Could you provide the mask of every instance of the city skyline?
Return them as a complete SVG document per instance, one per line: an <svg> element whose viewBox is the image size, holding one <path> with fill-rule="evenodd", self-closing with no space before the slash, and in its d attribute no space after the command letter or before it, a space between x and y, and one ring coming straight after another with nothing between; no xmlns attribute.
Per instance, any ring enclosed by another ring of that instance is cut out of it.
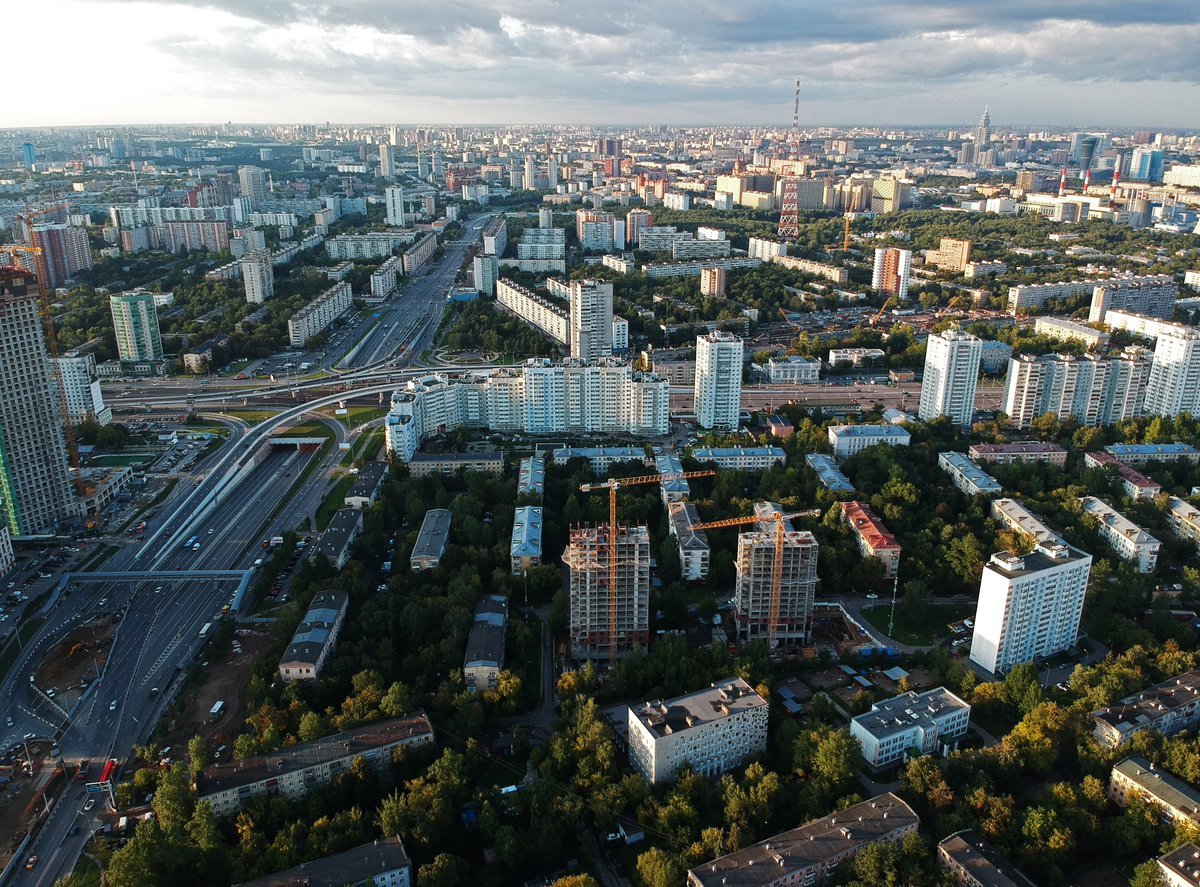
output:
<svg viewBox="0 0 1200 887"><path fill-rule="evenodd" d="M1200 35L1200 9L1182 0L1158 3L1151 14L1114 2L959 3L950 8L923 0L873 0L850 7L808 9L801 15L778 3L695 6L614 4L602 12L534 0L505 4L461 0L438 16L420 15L372 0L351 3L321 17L314 6L286 0L47 0L6 11L16 33L55 33L57 56L82 62L99 50L138 62L134 70L154 73L123 89L82 89L78 64L50 66L31 40L14 46L17 70L39 70L39 88L11 95L6 115L14 126L108 125L213 121L394 121L407 124L511 122L789 126L795 77L802 78L800 125L973 125L986 104L998 129L1022 124L1181 127L1190 124L1186 109L1200 104L1200 63L1189 49Z"/></svg>

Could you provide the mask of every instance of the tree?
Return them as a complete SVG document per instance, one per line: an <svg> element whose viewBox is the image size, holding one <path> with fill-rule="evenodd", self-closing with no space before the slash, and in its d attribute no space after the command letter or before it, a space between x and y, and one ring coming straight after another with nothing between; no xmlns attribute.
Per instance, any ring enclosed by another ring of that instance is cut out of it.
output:
<svg viewBox="0 0 1200 887"><path fill-rule="evenodd" d="M308 711L301 716L297 730L297 737L302 742L309 742L323 737L329 731L323 717L314 712Z"/></svg>
<svg viewBox="0 0 1200 887"><path fill-rule="evenodd" d="M550 887L601 887L595 878L588 874L583 874L579 875L573 875L558 879Z"/></svg>
<svg viewBox="0 0 1200 887"><path fill-rule="evenodd" d="M1130 887L1167 887L1157 860L1151 859L1137 866L1134 871L1134 876L1130 883Z"/></svg>
<svg viewBox="0 0 1200 887"><path fill-rule="evenodd" d="M196 775L210 764L210 759L205 742L198 734L188 741L187 749L188 757L189 776L194 779Z"/></svg>
<svg viewBox="0 0 1200 887"><path fill-rule="evenodd" d="M194 803L187 773L183 764L179 763L162 772L152 803L152 807L158 824L164 833L174 841L182 839L183 831L192 815Z"/></svg>
<svg viewBox="0 0 1200 887"><path fill-rule="evenodd" d="M465 860L458 856L446 853L440 853L431 862L421 866L418 873L417 882L424 887L458 887L472 883L471 869Z"/></svg>
<svg viewBox="0 0 1200 887"><path fill-rule="evenodd" d="M652 848L638 856L636 865L639 876L647 887L677 887L684 882L685 872L679 861L658 848Z"/></svg>

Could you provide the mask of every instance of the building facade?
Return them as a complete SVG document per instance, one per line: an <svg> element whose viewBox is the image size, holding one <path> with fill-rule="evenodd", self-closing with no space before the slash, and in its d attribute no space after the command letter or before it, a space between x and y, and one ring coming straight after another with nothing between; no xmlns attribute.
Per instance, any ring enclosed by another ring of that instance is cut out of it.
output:
<svg viewBox="0 0 1200 887"><path fill-rule="evenodd" d="M969 726L970 705L943 686L919 693L911 691L873 704L870 711L856 716L850 721L850 732L860 743L864 760L874 769L882 769L905 759L911 754L918 756L953 750L957 743L957 738L965 734Z"/></svg>
<svg viewBox="0 0 1200 887"><path fill-rule="evenodd" d="M350 281L340 281L314 298L309 304L291 317L288 322L289 342L292 347L304 347L308 339L322 332L350 308L353 300Z"/></svg>
<svg viewBox="0 0 1200 887"><path fill-rule="evenodd" d="M1145 349L1131 348L1113 357L1049 354L1040 356L1024 355L1011 359L1006 379L1003 409L1013 427L1026 430L1040 415L1051 413L1063 420L1071 418L1081 424L1091 426L1108 426L1128 418L1138 418L1146 414L1146 393L1151 374L1151 362Z"/></svg>
<svg viewBox="0 0 1200 887"><path fill-rule="evenodd" d="M855 538L862 557L878 559L883 565L886 577L893 578L897 577L901 554L901 546L895 538L866 502L840 502L843 516Z"/></svg>
<svg viewBox="0 0 1200 887"><path fill-rule="evenodd" d="M1078 499L1083 510L1097 520L1100 534L1121 558L1134 563L1141 574L1154 572L1161 543L1143 529L1106 503L1092 496L1083 496Z"/></svg>
<svg viewBox="0 0 1200 887"><path fill-rule="evenodd" d="M575 660L621 658L636 650L644 650L649 642L650 543L647 528L643 526L620 527L614 544L610 543L611 527L578 527L570 530L569 542L562 559L569 569L569 627L572 656ZM615 573L610 573L610 558L615 558Z"/></svg>
<svg viewBox="0 0 1200 887"><path fill-rule="evenodd" d="M756 502L755 513L762 520L756 527L739 533L735 563L736 576L733 600L734 616L739 639L745 643L760 638L774 641L779 646L793 646L811 641L812 612L815 599L819 545L811 532L794 530L788 521L783 521L783 538L781 579L778 602L773 601L778 521L773 517L783 512L776 503Z"/></svg>
<svg viewBox="0 0 1200 887"><path fill-rule="evenodd" d="M161 361L164 355L159 324L153 294L143 291L133 291L110 296L110 309L117 344L119 359L123 362Z"/></svg>
<svg viewBox="0 0 1200 887"><path fill-rule="evenodd" d="M240 260L240 265L246 299L247 303L260 304L274 296L274 271L270 252L264 249L249 252Z"/></svg>
<svg viewBox="0 0 1200 887"><path fill-rule="evenodd" d="M929 335L918 412L919 418L926 422L945 415L959 427L969 427L974 412L976 387L983 347L980 338L958 330L948 330L942 333Z"/></svg>
<svg viewBox="0 0 1200 887"><path fill-rule="evenodd" d="M743 359L744 348L742 339L728 332L716 331L696 337L696 376L694 386L694 397L696 420L699 427L707 429L736 430L740 424Z"/></svg>
<svg viewBox="0 0 1200 887"><path fill-rule="evenodd" d="M613 287L611 283L597 280L572 280L570 284L569 312L570 356L577 359L594 360L610 356L613 351Z"/></svg>

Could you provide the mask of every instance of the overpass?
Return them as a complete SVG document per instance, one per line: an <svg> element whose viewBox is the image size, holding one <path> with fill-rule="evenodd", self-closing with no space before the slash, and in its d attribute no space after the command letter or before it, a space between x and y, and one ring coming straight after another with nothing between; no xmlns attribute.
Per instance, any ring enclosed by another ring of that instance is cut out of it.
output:
<svg viewBox="0 0 1200 887"><path fill-rule="evenodd" d="M194 581L238 581L231 604L231 609L235 614L239 611L254 574L254 569L236 570L200 570L157 571L124 571L63 573L44 609L47 613L57 601L65 589L71 585L122 583L136 583Z"/></svg>

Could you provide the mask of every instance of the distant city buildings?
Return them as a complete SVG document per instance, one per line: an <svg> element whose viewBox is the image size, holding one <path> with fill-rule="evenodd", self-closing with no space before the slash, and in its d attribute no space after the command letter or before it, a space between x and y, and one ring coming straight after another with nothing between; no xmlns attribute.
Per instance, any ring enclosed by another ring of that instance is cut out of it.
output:
<svg viewBox="0 0 1200 887"><path fill-rule="evenodd" d="M1146 393L1152 373L1152 363L1144 349L1130 348L1112 357L1048 354L1040 356L1024 355L1010 359L1002 408L1013 428L1026 429L1040 416L1050 412L1062 419L1073 418L1081 424L1091 426L1108 426L1128 418L1137 418L1147 414Z"/></svg>

